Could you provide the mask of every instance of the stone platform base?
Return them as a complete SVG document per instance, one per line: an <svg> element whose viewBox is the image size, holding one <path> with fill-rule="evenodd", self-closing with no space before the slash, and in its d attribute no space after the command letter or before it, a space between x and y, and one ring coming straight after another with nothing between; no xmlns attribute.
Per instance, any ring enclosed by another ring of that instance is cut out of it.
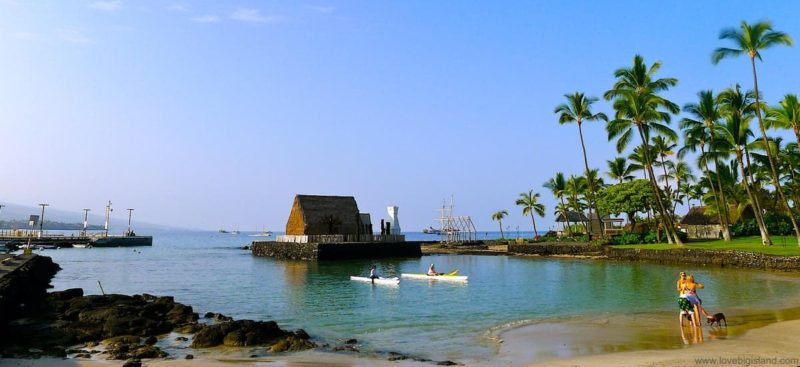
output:
<svg viewBox="0 0 800 367"><path fill-rule="evenodd" d="M298 243L267 241L253 241L250 247L253 255L273 257L280 259L311 260L320 260L366 258L371 259L376 258L399 257L421 257L421 242L360 242L338 243Z"/></svg>

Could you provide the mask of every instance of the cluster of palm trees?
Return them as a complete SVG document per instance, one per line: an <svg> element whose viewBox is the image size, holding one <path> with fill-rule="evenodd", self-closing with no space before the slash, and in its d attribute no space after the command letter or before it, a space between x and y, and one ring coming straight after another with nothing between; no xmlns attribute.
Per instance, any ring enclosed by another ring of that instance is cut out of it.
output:
<svg viewBox="0 0 800 367"><path fill-rule="evenodd" d="M800 103L795 95L788 94L775 106L770 106L760 98L755 60L762 60L761 51L777 45L791 46L793 42L789 35L772 29L771 22L763 21L753 24L742 22L740 27L721 30L719 39L731 42L733 46L717 48L712 55L712 63L716 64L726 58L747 55L751 63L754 90L745 90L738 84L717 93L711 90L700 91L695 102L680 106L664 97L663 93L678 84L678 79L658 76L660 62L648 64L640 54L634 57L632 65L615 71L616 82L602 97L612 105L614 112L612 117L592 111L598 99L579 92L565 95L567 101L555 108L559 124L577 124L583 155L584 173L567 178L560 171L543 185L559 200L554 212L569 220L569 211L582 213L588 209L589 218L602 218L597 209L598 192L606 186L597 169L591 169L588 163L582 127L583 122L605 121L609 141L614 141L618 154L630 149L628 154L609 160L606 175L615 184L622 184L639 176L648 181L656 203L647 211L663 230L668 243L683 244L676 228L678 203L699 199L706 207L705 214L714 216L720 221L724 240L731 240L730 226L741 218L745 212L754 217L764 245L771 245L770 236L764 217L765 212L780 211L787 215L800 244L800 232L796 219L797 206L800 201L800 181L795 180L800 170ZM538 203L539 194L530 191L521 194L517 204L523 207L523 214L530 215L535 229L534 213L543 216L545 208ZM782 137L769 137L768 129L792 129L798 142L784 143ZM684 159L691 152L696 156L697 177ZM670 127L673 117L682 111L688 116L679 121L677 131ZM495 220L501 221L508 212L500 211L491 216ZM591 226L586 226L586 233L592 238Z"/></svg>

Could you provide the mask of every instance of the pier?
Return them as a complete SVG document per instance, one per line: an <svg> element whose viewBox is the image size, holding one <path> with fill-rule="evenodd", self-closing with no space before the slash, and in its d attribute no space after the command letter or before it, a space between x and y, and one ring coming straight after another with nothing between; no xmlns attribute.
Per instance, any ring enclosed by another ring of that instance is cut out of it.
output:
<svg viewBox="0 0 800 367"><path fill-rule="evenodd" d="M70 248L78 246L105 247L152 246L152 236L107 236L102 234L98 235L71 235L45 234L39 235L38 231L7 230L9 231L0 231L0 248L13 249L26 247L29 245L33 248Z"/></svg>

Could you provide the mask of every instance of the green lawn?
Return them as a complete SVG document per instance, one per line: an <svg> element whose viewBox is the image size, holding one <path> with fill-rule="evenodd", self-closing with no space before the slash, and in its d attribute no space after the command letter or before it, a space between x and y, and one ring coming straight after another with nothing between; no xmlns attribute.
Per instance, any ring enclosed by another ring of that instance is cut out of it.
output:
<svg viewBox="0 0 800 367"><path fill-rule="evenodd" d="M727 243L722 240L703 242L690 242L685 244L684 248L718 250L733 250L787 256L800 256L800 249L794 236L772 236L773 246L766 247L761 245L761 241L759 236L734 238L731 242ZM659 250L664 250L678 248L674 245L662 244L640 244L636 245L623 245L611 246L615 248L635 248Z"/></svg>

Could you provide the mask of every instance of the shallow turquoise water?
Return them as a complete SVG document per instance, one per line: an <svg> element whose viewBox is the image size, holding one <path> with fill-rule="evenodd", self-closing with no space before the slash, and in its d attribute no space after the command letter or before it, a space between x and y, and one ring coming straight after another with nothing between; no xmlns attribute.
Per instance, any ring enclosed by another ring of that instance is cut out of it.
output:
<svg viewBox="0 0 800 367"><path fill-rule="evenodd" d="M433 358L461 359L487 357L493 352L493 344L485 336L489 330L517 321L611 313L676 311L675 279L679 270L688 270L707 286L701 294L708 310L764 309L796 306L800 295L800 277L789 274L710 268L680 268L675 266L584 260L570 260L496 256L445 255L406 259L323 262L282 261L257 257L237 248L249 243L254 238L205 232L157 234L152 248L69 249L43 251L62 266L53 283L56 290L81 287L89 294L100 294L99 279L106 293L174 295L177 301L191 305L201 314L207 311L221 312L236 318L273 319L285 327L306 329L310 334L328 339L356 337L372 349L398 351ZM424 272L432 262L441 271L460 269L461 274L471 276L468 284L405 280L397 287L378 286L349 280L349 275L364 274L373 262L384 275L398 275L402 272Z"/></svg>

